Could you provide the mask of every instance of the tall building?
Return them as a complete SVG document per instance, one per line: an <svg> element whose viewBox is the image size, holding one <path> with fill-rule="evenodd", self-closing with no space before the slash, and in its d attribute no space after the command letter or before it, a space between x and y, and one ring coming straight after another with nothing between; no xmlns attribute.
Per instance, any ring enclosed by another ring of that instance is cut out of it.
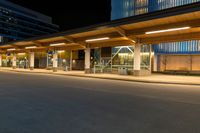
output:
<svg viewBox="0 0 200 133"><path fill-rule="evenodd" d="M167 61L170 62L178 62L179 69L187 70L189 68L183 67L182 63L183 64L190 64L191 60L191 55L194 56L198 54L199 56L200 52L200 40L190 40L190 41L163 43L153 45L153 50L155 55L156 55L158 67L159 71L166 71ZM166 9L185 5L199 2L200 0L112 0L112 12L111 19L114 20L127 17L143 14L152 12Z"/></svg>
<svg viewBox="0 0 200 133"><path fill-rule="evenodd" d="M112 0L112 8L111 19L114 20L127 17L133 16L146 13L169 8L179 6L188 4L193 3L200 1L200 0Z"/></svg>
<svg viewBox="0 0 200 133"><path fill-rule="evenodd" d="M58 32L59 28L58 26L52 23L52 18L43 14L39 13L34 11L15 4L5 0L0 0L0 44L12 41L19 40L23 39L37 36L42 35Z"/></svg>

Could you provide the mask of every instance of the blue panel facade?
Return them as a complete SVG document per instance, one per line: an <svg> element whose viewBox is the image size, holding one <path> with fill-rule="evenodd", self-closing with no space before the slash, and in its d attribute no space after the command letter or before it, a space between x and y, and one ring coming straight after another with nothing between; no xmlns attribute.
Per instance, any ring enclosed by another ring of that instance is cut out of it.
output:
<svg viewBox="0 0 200 133"><path fill-rule="evenodd" d="M52 22L51 18L47 16L22 7L7 1L3 0L1 0L0 3L0 37L4 39L1 39L0 44L10 42L8 41L13 41L27 38L32 37L54 33L59 31L59 27L56 25L52 24Z"/></svg>
<svg viewBox="0 0 200 133"><path fill-rule="evenodd" d="M142 14L159 10L161 10L173 7L184 5L192 3L199 2L200 0L112 0L112 8L111 19L113 20L121 18ZM172 43L162 43L158 45L154 45L153 48L155 53L158 54L193 54L200 53L200 44L198 40L193 40L191 41L180 42Z"/></svg>
<svg viewBox="0 0 200 133"><path fill-rule="evenodd" d="M112 0L112 12L111 19L113 20L121 18L123 18L127 17L141 14L149 12L148 11L148 2L150 1L146 0Z"/></svg>
<svg viewBox="0 0 200 133"><path fill-rule="evenodd" d="M192 41L179 42L173 43L163 43L158 45L154 45L153 48L154 48L154 52L158 54L199 54L200 52L200 41L194 40Z"/></svg>

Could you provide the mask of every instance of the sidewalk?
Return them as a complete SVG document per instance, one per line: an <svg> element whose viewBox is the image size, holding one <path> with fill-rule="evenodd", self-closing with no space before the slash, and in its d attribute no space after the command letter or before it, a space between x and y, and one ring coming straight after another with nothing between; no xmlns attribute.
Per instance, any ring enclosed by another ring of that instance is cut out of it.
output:
<svg viewBox="0 0 200 133"><path fill-rule="evenodd" d="M69 71L67 72L63 71L53 72L52 70L40 69L35 69L31 71L32 70L26 69L20 69L4 68L0 68L0 71L5 71L9 72L10 71L14 72L33 73L51 74L56 75L76 76L79 77L97 78L104 79L118 80L127 81L139 82L150 83L156 83L167 84L171 84L190 85L199 85L200 87L200 76L191 76L173 75L155 74L150 75L152 76L147 76L135 77L130 75L128 76L113 74L85 74L84 71Z"/></svg>

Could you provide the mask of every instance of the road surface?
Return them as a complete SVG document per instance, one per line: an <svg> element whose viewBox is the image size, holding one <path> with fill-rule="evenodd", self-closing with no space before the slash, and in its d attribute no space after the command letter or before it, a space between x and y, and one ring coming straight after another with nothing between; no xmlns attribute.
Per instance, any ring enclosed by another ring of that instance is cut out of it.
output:
<svg viewBox="0 0 200 133"><path fill-rule="evenodd" d="M155 84L108 80L76 77L39 74L26 74L10 72L0 72L0 133L200 133L200 86L185 86L177 85Z"/></svg>

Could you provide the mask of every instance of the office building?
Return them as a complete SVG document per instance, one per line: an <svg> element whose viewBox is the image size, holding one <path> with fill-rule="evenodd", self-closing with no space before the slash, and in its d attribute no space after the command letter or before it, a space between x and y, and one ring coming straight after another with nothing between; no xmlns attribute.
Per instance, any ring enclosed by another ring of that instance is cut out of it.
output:
<svg viewBox="0 0 200 133"><path fill-rule="evenodd" d="M28 38L33 37L50 34L55 33L59 31L59 27L56 25L52 23L52 18L43 14L37 12L23 7L10 2L5 0L0 0L0 44L12 41L21 40Z"/></svg>
<svg viewBox="0 0 200 133"><path fill-rule="evenodd" d="M191 70L190 66L195 63L194 62L193 60L198 60L200 52L200 41L198 40L190 40L188 41L161 43L158 45L153 45L153 50L156 56L155 59L158 59L158 71L178 70L187 71ZM186 5L198 2L199 0L112 0L112 12L111 19L114 20L128 17L147 13L153 12L170 8L179 6ZM176 64L175 66L172 64Z"/></svg>

